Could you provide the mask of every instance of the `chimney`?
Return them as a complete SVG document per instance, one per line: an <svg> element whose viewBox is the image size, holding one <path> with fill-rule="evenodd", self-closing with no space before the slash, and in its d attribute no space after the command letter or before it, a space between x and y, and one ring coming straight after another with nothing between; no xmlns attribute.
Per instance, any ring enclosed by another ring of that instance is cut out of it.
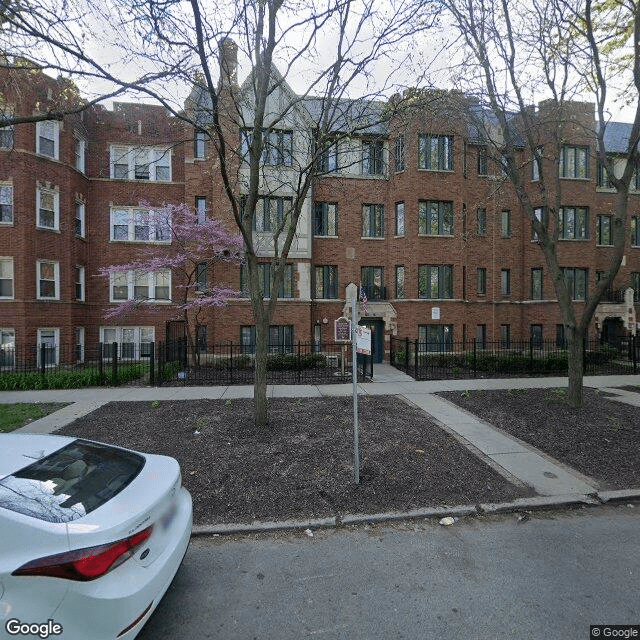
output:
<svg viewBox="0 0 640 640"><path fill-rule="evenodd" d="M238 48L236 43L231 38L222 38L219 43L219 55L220 73L219 88L237 88L237 52Z"/></svg>

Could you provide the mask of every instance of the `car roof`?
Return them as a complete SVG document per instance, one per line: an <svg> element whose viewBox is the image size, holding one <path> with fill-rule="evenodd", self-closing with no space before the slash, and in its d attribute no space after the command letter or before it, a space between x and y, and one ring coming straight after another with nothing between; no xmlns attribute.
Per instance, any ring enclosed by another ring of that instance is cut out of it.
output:
<svg viewBox="0 0 640 640"><path fill-rule="evenodd" d="M31 434L20 434L10 433L8 434L0 434L0 480L8 476L74 441L76 438L53 435Z"/></svg>

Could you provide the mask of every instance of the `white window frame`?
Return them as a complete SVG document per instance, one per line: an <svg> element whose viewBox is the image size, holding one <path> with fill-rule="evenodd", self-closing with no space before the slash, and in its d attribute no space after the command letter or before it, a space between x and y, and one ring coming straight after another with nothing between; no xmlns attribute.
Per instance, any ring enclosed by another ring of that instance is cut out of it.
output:
<svg viewBox="0 0 640 640"><path fill-rule="evenodd" d="M46 120L44 121L40 121L36 123L36 153L59 161L59 140L60 122L53 120ZM45 153L41 150L40 139L41 137L45 138L46 136L42 134L47 132L43 130L49 126L53 126L53 132L52 130L53 137L54 151L53 155Z"/></svg>
<svg viewBox="0 0 640 640"><path fill-rule="evenodd" d="M82 173L86 175L86 153L87 143L85 139L76 135L74 145L74 152L75 160L74 164L76 169Z"/></svg>
<svg viewBox="0 0 640 640"><path fill-rule="evenodd" d="M36 191L36 228L54 231L59 231L59 191L52 189L47 189L39 186ZM54 217L54 224L52 227L40 224L40 219L41 199L43 194L49 194L53 195Z"/></svg>
<svg viewBox="0 0 640 640"><path fill-rule="evenodd" d="M10 368L15 366L15 328L0 327L0 368L8 367ZM7 356L9 352L11 359ZM9 338L6 341L5 338Z"/></svg>
<svg viewBox="0 0 640 640"><path fill-rule="evenodd" d="M14 261L13 257L9 256L0 256L0 263L5 264L5 263L10 265L11 295L9 296L4 296L0 295L0 300L7 300L14 299L15 295L15 282ZM0 278L3 280L7 280L10 278L2 278L2 272L0 269Z"/></svg>
<svg viewBox="0 0 640 640"><path fill-rule="evenodd" d="M76 237L85 238L86 236L86 229L85 225L86 217L86 207L85 203L80 201L76 201L75 206L74 231ZM76 221L80 221L80 232L78 233Z"/></svg>
<svg viewBox="0 0 640 640"><path fill-rule="evenodd" d="M43 333L53 333L53 345L55 348L55 361L45 363L45 366L55 366L59 364L60 348L60 329L51 327L37 328L37 357L38 367L41 367L41 347L43 343Z"/></svg>
<svg viewBox="0 0 640 640"><path fill-rule="evenodd" d="M86 277L86 268L80 265L76 265L76 269L75 294L75 300L79 302L84 302L86 295L86 283L85 285ZM81 289L80 292L81 294L79 298L77 294L78 286L79 284Z"/></svg>
<svg viewBox="0 0 640 640"><path fill-rule="evenodd" d="M129 242L159 244L171 244L171 220L161 219L157 212L136 207L122 207L112 206L110 210L110 242ZM117 222L120 223L116 226L124 226L123 222L126 222L127 230L127 238L116 238L114 231ZM148 239L136 239L136 226L144 227L148 225ZM125 219L116 220L117 213L122 212L126 215ZM148 216L148 224L141 224L137 225L136 222L145 222L144 218ZM162 237L166 234L166 239ZM168 230L166 226L168 222Z"/></svg>
<svg viewBox="0 0 640 640"><path fill-rule="evenodd" d="M77 327L75 330L75 352L74 350L76 363L83 363L85 359L85 327Z"/></svg>
<svg viewBox="0 0 640 640"><path fill-rule="evenodd" d="M133 359L138 359L142 355L148 355L148 349L143 349L143 345L147 345L155 341L155 328L152 326L101 326L99 330L100 343L111 345L112 342L118 342L118 354L119 358L124 360ZM133 357L127 357L127 350L123 349L123 344L135 344ZM133 331L133 343L124 341L125 336ZM115 340L105 340L105 333L115 333ZM106 359L111 359L108 355Z"/></svg>
<svg viewBox="0 0 640 640"><path fill-rule="evenodd" d="M172 292L172 275L171 270L167 268L152 272L144 272L131 270L114 272L110 274L109 287L109 301L112 303L120 303L135 299L135 287L147 287L147 292L153 294L142 301L155 304L167 304L172 302L171 296ZM114 288L116 278L120 279L118 286L124 287L126 279L127 295L127 299L114 297ZM156 288L160 286L168 286L169 292L169 298L155 298ZM168 284L160 285L160 281L159 276L168 277Z"/></svg>
<svg viewBox="0 0 640 640"><path fill-rule="evenodd" d="M171 147L120 145L110 145L110 179L133 180L148 182L172 182L172 151ZM157 169L161 167L168 167L169 176L165 181L157 179ZM148 166L148 178L140 177L136 178L136 166ZM116 177L115 164L127 166L127 177Z"/></svg>
<svg viewBox="0 0 640 640"><path fill-rule="evenodd" d="M0 189L9 189L10 193L10 203L2 203L0 200L0 204L8 205L10 207L9 211L10 219L3 221L0 215L0 225L14 225L14 212L13 195L14 197L13 182L0 182Z"/></svg>
<svg viewBox="0 0 640 640"><path fill-rule="evenodd" d="M60 300L60 267L59 262L50 260L41 259L36 261L36 298L39 300L49 301L50 300ZM55 293L54 297L44 297L40 295L41 269L42 264L54 264L54 271Z"/></svg>

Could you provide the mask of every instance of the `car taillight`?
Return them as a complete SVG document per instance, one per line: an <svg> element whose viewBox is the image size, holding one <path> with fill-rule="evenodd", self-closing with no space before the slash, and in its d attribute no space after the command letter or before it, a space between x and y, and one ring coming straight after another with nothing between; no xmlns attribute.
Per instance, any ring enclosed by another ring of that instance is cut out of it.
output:
<svg viewBox="0 0 640 640"><path fill-rule="evenodd" d="M136 549L150 537L153 527L148 528L129 537L115 542L44 557L26 563L11 574L15 576L41 576L56 577L79 581L89 581L101 577L132 556Z"/></svg>

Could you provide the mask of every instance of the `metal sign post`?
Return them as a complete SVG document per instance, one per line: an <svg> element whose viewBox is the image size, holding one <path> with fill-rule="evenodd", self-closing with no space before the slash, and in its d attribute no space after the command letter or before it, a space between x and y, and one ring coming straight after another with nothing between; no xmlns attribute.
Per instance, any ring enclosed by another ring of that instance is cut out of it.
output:
<svg viewBox="0 0 640 640"><path fill-rule="evenodd" d="M352 365L353 399L354 431L354 479L356 484L359 484L360 478L359 443L358 404L357 381L357 343L356 328L358 325L358 316L357 301L358 289L355 284L349 284L347 288L351 304L351 315Z"/></svg>

